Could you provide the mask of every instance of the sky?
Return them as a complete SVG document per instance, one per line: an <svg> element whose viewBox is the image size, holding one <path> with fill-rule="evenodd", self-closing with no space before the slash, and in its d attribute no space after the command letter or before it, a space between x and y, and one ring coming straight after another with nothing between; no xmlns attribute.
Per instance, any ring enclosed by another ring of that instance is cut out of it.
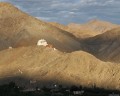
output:
<svg viewBox="0 0 120 96"><path fill-rule="evenodd" d="M63 24L76 23L84 23L94 19L102 20L107 21L118 24L120 24L120 0L0 0L1 1L5 2L9 2L13 4L20 9L25 12L37 18L41 19L45 21L56 22Z"/></svg>

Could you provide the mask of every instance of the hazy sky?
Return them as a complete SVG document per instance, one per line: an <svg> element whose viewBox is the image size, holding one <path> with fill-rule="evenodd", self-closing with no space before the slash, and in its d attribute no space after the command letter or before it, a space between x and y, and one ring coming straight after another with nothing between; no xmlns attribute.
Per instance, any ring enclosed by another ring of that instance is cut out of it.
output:
<svg viewBox="0 0 120 96"><path fill-rule="evenodd" d="M48 21L58 22L63 24L67 24L71 22L81 23L86 22L92 19L97 19L109 21L111 22L120 24L120 0L0 0L1 1L5 1L10 2L15 5L22 10L34 16L43 20Z"/></svg>

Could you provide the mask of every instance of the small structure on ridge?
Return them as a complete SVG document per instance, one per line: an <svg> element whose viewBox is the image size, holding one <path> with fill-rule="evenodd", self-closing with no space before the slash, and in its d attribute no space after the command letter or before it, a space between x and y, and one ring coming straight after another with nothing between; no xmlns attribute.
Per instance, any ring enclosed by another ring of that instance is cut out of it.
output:
<svg viewBox="0 0 120 96"><path fill-rule="evenodd" d="M46 40L44 39L40 39L39 41L38 39L37 45L40 46L47 46L48 44Z"/></svg>

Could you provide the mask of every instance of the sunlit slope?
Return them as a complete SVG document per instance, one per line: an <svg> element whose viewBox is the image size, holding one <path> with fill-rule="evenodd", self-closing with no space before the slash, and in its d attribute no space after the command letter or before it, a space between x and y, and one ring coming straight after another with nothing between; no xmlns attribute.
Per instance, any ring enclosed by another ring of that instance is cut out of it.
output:
<svg viewBox="0 0 120 96"><path fill-rule="evenodd" d="M82 24L89 29L93 30L94 32L103 33L112 29L115 28L119 27L120 25L114 24L110 22L100 20L94 19L96 20L92 20L86 23L87 24Z"/></svg>
<svg viewBox="0 0 120 96"><path fill-rule="evenodd" d="M91 30L87 29L83 27L82 28L80 24L78 24L72 23L66 26L67 25L63 25L55 22L50 22L51 25L52 23L52 25L57 27L58 28L63 29L61 30L65 30L76 36L76 37L81 39L85 38L92 37L98 34L98 33Z"/></svg>
<svg viewBox="0 0 120 96"><path fill-rule="evenodd" d="M92 37L96 35L101 34L105 32L114 28L120 27L118 26L120 25L110 23L110 22L98 20L92 20L84 24L81 24L71 23L66 26L58 23L52 22L49 23L52 24L52 25L57 27L63 30L69 31L71 33L77 37L82 39L85 38Z"/></svg>
<svg viewBox="0 0 120 96"><path fill-rule="evenodd" d="M63 53L56 50L55 52L52 48L38 47L32 46L34 47L23 47L14 49L10 49L6 50L0 52L0 78L3 79L11 77L20 76L22 77L29 78L39 81L52 81L53 83L57 82L61 84L66 83L70 85L76 84L77 85L91 86L95 85L99 87L110 88L116 89L120 89L120 69L120 65L107 62L106 63L99 60L93 56L87 53L82 51L78 51L70 53ZM21 83L25 81L21 81L17 83Z"/></svg>
<svg viewBox="0 0 120 96"><path fill-rule="evenodd" d="M0 50L8 48L9 46L16 47L23 46L36 45L38 40L41 39L46 39L48 43L53 45L54 46L58 49L62 51L71 51L78 50L80 49L80 45L78 41L74 36L67 32L53 26L45 22L39 20L33 17L32 17L25 13L21 11L12 5L8 3L0 3Z"/></svg>

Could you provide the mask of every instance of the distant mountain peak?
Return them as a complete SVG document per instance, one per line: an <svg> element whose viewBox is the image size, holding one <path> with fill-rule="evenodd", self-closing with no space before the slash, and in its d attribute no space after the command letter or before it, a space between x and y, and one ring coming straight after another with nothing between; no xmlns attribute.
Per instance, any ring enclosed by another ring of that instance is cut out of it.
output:
<svg viewBox="0 0 120 96"><path fill-rule="evenodd" d="M112 23L105 21L97 19L95 19L88 21L87 24L105 24L103 23L107 24L105 23L111 24L112 24Z"/></svg>
<svg viewBox="0 0 120 96"><path fill-rule="evenodd" d="M87 22L89 23L93 23L100 22L102 21L97 19L93 19L89 21Z"/></svg>

